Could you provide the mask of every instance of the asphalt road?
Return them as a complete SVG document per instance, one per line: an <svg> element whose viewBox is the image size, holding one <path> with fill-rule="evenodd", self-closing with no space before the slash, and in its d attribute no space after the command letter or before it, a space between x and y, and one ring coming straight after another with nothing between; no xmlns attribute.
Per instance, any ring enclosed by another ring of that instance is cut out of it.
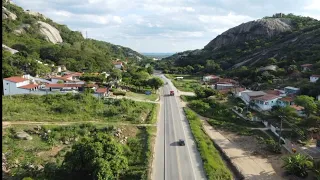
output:
<svg viewBox="0 0 320 180"><path fill-rule="evenodd" d="M178 97L177 90L172 84L164 75L158 74L168 84L160 89L160 109L157 127L157 135L155 149L155 158L153 162L152 180L195 180L206 179L202 165L202 161L193 138L188 122L185 116ZM185 146L179 146L178 143L179 139L185 140ZM175 96L169 96L170 89L175 91Z"/></svg>

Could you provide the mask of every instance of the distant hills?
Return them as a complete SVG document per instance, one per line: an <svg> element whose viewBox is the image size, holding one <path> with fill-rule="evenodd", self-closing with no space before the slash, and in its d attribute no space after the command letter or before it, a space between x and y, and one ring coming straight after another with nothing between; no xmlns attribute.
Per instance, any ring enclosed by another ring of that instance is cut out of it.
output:
<svg viewBox="0 0 320 180"><path fill-rule="evenodd" d="M165 58L170 56L176 53L140 53L147 57L159 59Z"/></svg>

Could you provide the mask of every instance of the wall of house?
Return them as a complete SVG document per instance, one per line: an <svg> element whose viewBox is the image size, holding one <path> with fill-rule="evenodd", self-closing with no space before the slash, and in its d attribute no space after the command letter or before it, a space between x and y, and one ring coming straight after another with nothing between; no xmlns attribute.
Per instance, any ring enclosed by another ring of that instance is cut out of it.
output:
<svg viewBox="0 0 320 180"><path fill-rule="evenodd" d="M251 99L250 100L250 96L246 93L241 93L241 96L244 101L246 101L246 103L249 103Z"/></svg>
<svg viewBox="0 0 320 180"><path fill-rule="evenodd" d="M255 99L255 104L261 108L263 110L270 110L273 106L277 105L277 98L274 99L266 101L256 100Z"/></svg>
<svg viewBox="0 0 320 180"><path fill-rule="evenodd" d="M122 65L115 65L115 68L120 69L122 68Z"/></svg>
<svg viewBox="0 0 320 180"><path fill-rule="evenodd" d="M310 77L310 82L315 82L320 78L317 77Z"/></svg>
<svg viewBox="0 0 320 180"><path fill-rule="evenodd" d="M295 90L286 88L284 88L285 93L288 94L295 94L299 92L299 90Z"/></svg>
<svg viewBox="0 0 320 180"><path fill-rule="evenodd" d="M10 81L4 80L3 79L3 83L4 95L8 95L21 94L29 93L31 91L27 89L17 88L25 85L27 85L29 84L29 80L23 81L25 82L15 83Z"/></svg>

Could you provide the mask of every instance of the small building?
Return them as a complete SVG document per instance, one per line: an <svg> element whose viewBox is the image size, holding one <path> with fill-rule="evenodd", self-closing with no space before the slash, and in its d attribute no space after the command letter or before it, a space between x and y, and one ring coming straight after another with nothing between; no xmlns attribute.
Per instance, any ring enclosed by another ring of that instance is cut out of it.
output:
<svg viewBox="0 0 320 180"><path fill-rule="evenodd" d="M4 78L3 81L3 91L4 95L8 95L23 94L28 94L32 92L33 91L37 91L39 87L39 85L37 84L31 84L29 80L25 78L17 76L13 76L15 77Z"/></svg>
<svg viewBox="0 0 320 180"><path fill-rule="evenodd" d="M229 89L233 88L235 86L233 84L225 83L227 84L221 83L223 84L218 83L220 84L215 84L214 87L214 89L220 90Z"/></svg>
<svg viewBox="0 0 320 180"><path fill-rule="evenodd" d="M208 76L203 76L203 81L206 82L218 81L219 79L219 77L214 75L206 75Z"/></svg>
<svg viewBox="0 0 320 180"><path fill-rule="evenodd" d="M253 92L250 90L248 90L244 88L235 88L232 90L232 94L233 93L235 97L241 97L241 94L245 92Z"/></svg>
<svg viewBox="0 0 320 180"><path fill-rule="evenodd" d="M279 99L278 98L277 105L279 105L280 107L284 107L294 105L294 98L292 97L284 97Z"/></svg>
<svg viewBox="0 0 320 180"><path fill-rule="evenodd" d="M108 96L109 95L109 91L108 88L97 88L94 94L95 94L96 97L103 98Z"/></svg>
<svg viewBox="0 0 320 180"><path fill-rule="evenodd" d="M83 84L46 84L45 89L51 91L73 91L71 90L82 91L83 89Z"/></svg>
<svg viewBox="0 0 320 180"><path fill-rule="evenodd" d="M320 77L320 75L311 75L310 78L310 82L314 83L318 81Z"/></svg>
<svg viewBox="0 0 320 180"><path fill-rule="evenodd" d="M291 108L295 109L297 114L299 115L297 116L306 116L304 112L304 107L296 105L290 105Z"/></svg>
<svg viewBox="0 0 320 180"><path fill-rule="evenodd" d="M300 89L301 88L297 88L288 86L289 87L285 87L284 90L286 95L295 95L299 93Z"/></svg>
<svg viewBox="0 0 320 180"><path fill-rule="evenodd" d="M175 77L176 80L183 80L183 77Z"/></svg>
<svg viewBox="0 0 320 180"><path fill-rule="evenodd" d="M245 92L241 93L241 97L240 98L247 104L249 104L253 99L253 98L262 96L266 95L266 93L262 91L252 91L250 92Z"/></svg>
<svg viewBox="0 0 320 180"><path fill-rule="evenodd" d="M115 68L118 69L122 69L123 67L123 63L119 61L115 62L113 62Z"/></svg>
<svg viewBox="0 0 320 180"><path fill-rule="evenodd" d="M304 71L310 71L313 65L311 64L303 64L301 65L302 71L306 72Z"/></svg>
<svg viewBox="0 0 320 180"><path fill-rule="evenodd" d="M271 94L266 94L262 96L253 97L252 100L260 109L265 111L270 110L271 110L272 107L277 105L277 100L281 97Z"/></svg>

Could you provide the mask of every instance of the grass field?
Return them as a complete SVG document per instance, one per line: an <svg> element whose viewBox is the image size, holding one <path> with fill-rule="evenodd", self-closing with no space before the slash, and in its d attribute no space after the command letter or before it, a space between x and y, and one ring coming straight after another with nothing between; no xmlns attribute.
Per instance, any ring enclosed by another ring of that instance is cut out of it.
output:
<svg viewBox="0 0 320 180"><path fill-rule="evenodd" d="M126 95L126 97L129 97L141 100L143 100L156 101L159 97L159 95L157 94L151 93L153 94L147 95L143 93L129 92L127 92Z"/></svg>
<svg viewBox="0 0 320 180"><path fill-rule="evenodd" d="M73 95L71 94L66 94L64 95L47 95L43 96L31 95L24 95L12 96L12 99L8 97L3 97L2 111L2 120L5 121L80 121L96 121L111 122L134 123L138 124L140 123L144 123L147 117L155 105L155 104L143 102L138 102L130 100L118 99L120 100L110 99L102 101L90 95L80 94Z"/></svg>
<svg viewBox="0 0 320 180"><path fill-rule="evenodd" d="M186 75L170 74L166 74L165 76L171 80L175 87L181 91L189 92L193 92L195 88L201 86L200 82L201 76L190 75ZM183 80L175 80L175 77L183 77Z"/></svg>

